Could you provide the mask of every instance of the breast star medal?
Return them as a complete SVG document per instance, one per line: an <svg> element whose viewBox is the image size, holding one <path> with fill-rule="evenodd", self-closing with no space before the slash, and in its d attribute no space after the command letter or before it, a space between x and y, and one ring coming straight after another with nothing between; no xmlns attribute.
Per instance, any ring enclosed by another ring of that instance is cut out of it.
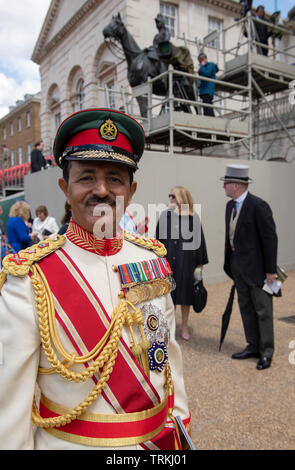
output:
<svg viewBox="0 0 295 470"><path fill-rule="evenodd" d="M167 348L165 343L163 342L159 342L161 343L153 343L151 347L148 351L149 362L149 366L150 370L157 370L158 372L162 372L166 363L168 359Z"/></svg>
<svg viewBox="0 0 295 470"><path fill-rule="evenodd" d="M169 330L167 321L161 309L150 303L145 305L141 308L144 318L144 331L147 339L150 343L159 342L165 342L167 345L169 342Z"/></svg>
<svg viewBox="0 0 295 470"><path fill-rule="evenodd" d="M145 305L141 308L144 318L144 330L147 340L152 344L148 351L149 366L149 370L161 372L168 359L167 346L165 345L169 343L169 333L168 324L164 315L160 309L151 303Z"/></svg>

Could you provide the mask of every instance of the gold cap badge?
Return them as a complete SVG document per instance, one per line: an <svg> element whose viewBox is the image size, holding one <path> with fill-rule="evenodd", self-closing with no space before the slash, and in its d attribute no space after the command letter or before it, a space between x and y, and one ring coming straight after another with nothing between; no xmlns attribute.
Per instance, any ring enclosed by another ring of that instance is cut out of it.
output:
<svg viewBox="0 0 295 470"><path fill-rule="evenodd" d="M116 126L111 119L108 119L101 125L100 130L100 134L101 138L106 139L104 140L112 141L116 139L117 138L118 130Z"/></svg>

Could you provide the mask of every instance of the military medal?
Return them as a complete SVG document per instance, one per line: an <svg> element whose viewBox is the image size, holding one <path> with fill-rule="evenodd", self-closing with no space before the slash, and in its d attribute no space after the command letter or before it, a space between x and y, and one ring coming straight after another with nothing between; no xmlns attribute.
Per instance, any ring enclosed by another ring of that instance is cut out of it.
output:
<svg viewBox="0 0 295 470"><path fill-rule="evenodd" d="M169 330L167 321L161 309L150 303L141 308L144 318L144 331L147 339L150 343L161 342L169 343Z"/></svg>
<svg viewBox="0 0 295 470"><path fill-rule="evenodd" d="M116 266L114 270L119 272L121 284L121 292L131 303L135 304L161 296L170 292L173 287L172 271L168 262L165 258L159 258Z"/></svg>
<svg viewBox="0 0 295 470"><path fill-rule="evenodd" d="M159 342L161 343L153 343L151 349L150 347L148 351L149 365L150 370L156 370L161 373L168 359L167 348L165 343L163 342Z"/></svg>

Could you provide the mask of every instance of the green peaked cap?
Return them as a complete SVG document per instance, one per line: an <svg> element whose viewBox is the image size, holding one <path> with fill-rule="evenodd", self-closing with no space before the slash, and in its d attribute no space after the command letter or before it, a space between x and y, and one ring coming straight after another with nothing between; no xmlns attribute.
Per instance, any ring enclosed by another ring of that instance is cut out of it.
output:
<svg viewBox="0 0 295 470"><path fill-rule="evenodd" d="M62 122L56 134L53 150L55 161L60 167L64 166L66 160L95 161L110 161L125 164L137 170L137 164L143 154L145 143L145 135L142 126L134 119L130 116L121 112L110 109L88 109L76 113L70 116Z"/></svg>

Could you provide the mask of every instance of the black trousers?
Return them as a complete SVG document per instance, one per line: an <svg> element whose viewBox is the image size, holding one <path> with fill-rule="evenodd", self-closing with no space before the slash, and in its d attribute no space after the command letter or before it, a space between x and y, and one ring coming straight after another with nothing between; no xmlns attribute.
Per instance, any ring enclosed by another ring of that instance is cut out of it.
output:
<svg viewBox="0 0 295 470"><path fill-rule="evenodd" d="M208 94L205 94L200 96L203 102L204 103L208 104L212 104L213 98L212 96ZM214 110L215 109L207 107L203 107L204 116L205 115L215 117Z"/></svg>
<svg viewBox="0 0 295 470"><path fill-rule="evenodd" d="M253 285L243 277L243 274L238 266L234 252L231 254L231 267L237 292L240 311L246 339L248 343L247 349L254 353L259 353L261 357L266 357L271 358L274 351L274 339L273 316L273 300L272 296L266 292L260 287Z"/></svg>

